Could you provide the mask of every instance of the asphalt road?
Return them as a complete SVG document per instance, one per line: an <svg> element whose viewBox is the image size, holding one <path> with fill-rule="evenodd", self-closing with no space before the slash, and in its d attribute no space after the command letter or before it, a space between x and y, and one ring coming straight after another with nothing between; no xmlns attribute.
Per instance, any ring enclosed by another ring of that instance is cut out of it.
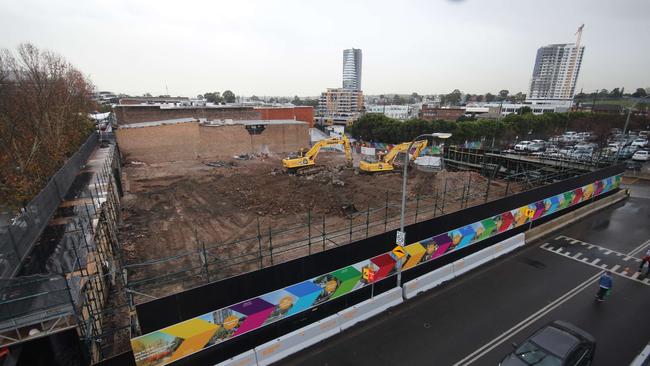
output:
<svg viewBox="0 0 650 366"><path fill-rule="evenodd" d="M558 319L573 323L594 335L598 342L594 366L628 365L650 340L650 279L636 273L641 252L650 245L650 189L645 185L633 190L632 198L594 214L574 225L428 292L344 332L279 362L279 365L495 365L512 349L511 342L520 343L545 323ZM598 277L605 267L615 272L612 296L602 303L594 302Z"/></svg>

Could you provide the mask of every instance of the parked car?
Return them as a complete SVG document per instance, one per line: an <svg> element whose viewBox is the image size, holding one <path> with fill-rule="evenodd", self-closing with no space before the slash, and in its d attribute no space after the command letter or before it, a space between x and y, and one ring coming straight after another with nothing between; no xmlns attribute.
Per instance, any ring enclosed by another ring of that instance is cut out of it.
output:
<svg viewBox="0 0 650 366"><path fill-rule="evenodd" d="M545 144L543 141L539 140L533 140L533 142L526 147L526 149L527 151L536 153L537 152L542 152L545 148ZM537 142L540 141L542 142Z"/></svg>
<svg viewBox="0 0 650 366"><path fill-rule="evenodd" d="M531 144L532 144L532 141L522 141L516 144L515 143L514 150L517 151L522 152L527 151L527 147Z"/></svg>
<svg viewBox="0 0 650 366"><path fill-rule="evenodd" d="M539 329L519 346L512 344L516 347L515 351L509 354L500 362L500 366L542 365L583 366L591 365L595 354L596 346L596 341L594 337L585 331L572 324L561 321L554 321Z"/></svg>
<svg viewBox="0 0 650 366"><path fill-rule="evenodd" d="M639 137L642 138L646 138L646 140L649 136L650 138L650 131L646 131L644 130L645 131L640 131L639 133Z"/></svg>
<svg viewBox="0 0 650 366"><path fill-rule="evenodd" d="M640 138L634 139L631 144L631 146L637 146L641 148L647 147L648 143L647 139Z"/></svg>
<svg viewBox="0 0 650 366"><path fill-rule="evenodd" d="M623 148L622 148L618 154L619 158L624 159L628 159L632 157L636 152L639 148L635 146L627 146Z"/></svg>
<svg viewBox="0 0 650 366"><path fill-rule="evenodd" d="M640 151L636 151L632 156L632 160L639 161L648 161L650 158L650 153L646 150L638 150Z"/></svg>

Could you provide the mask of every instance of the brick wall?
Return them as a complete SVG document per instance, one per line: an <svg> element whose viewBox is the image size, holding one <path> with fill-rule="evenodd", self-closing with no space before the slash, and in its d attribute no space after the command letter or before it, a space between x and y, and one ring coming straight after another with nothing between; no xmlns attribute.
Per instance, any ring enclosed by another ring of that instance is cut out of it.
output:
<svg viewBox="0 0 650 366"><path fill-rule="evenodd" d="M309 134L307 124L302 123L290 124L266 125L264 131L258 135L250 135L243 125L215 126L203 126L196 122L188 122L171 125L166 125L135 128L124 128L116 130L116 134L120 149L125 156L127 161L134 160L150 163L196 159L207 160L217 158L230 158L234 155L253 152L265 152L283 155L288 152L295 151L302 147L309 147Z"/></svg>
<svg viewBox="0 0 650 366"><path fill-rule="evenodd" d="M260 113L251 107L197 107L185 108L181 107L173 108L161 108L157 105L145 106L139 105L135 106L123 105L116 105L113 110L115 113L118 125L166 120L182 118L205 118L213 120L225 119L240 120L249 120L260 119Z"/></svg>
<svg viewBox="0 0 650 366"><path fill-rule="evenodd" d="M290 120L294 119L300 121L308 123L309 127L312 128L314 123L314 111L312 106L297 106L295 107L281 107L277 108L271 107L266 108L264 107L254 109L260 113L260 119L265 120Z"/></svg>

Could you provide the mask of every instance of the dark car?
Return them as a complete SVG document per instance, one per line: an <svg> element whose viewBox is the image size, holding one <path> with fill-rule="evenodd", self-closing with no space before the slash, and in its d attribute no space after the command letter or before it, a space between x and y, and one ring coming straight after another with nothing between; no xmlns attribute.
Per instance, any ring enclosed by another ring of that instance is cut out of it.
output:
<svg viewBox="0 0 650 366"><path fill-rule="evenodd" d="M527 365L550 366L582 366L591 365L595 353L596 345L596 341L593 336L581 329L571 324L561 321L554 321L543 327L537 331L530 337L520 345L516 347L515 351L507 355L500 363L501 366L523 366Z"/></svg>

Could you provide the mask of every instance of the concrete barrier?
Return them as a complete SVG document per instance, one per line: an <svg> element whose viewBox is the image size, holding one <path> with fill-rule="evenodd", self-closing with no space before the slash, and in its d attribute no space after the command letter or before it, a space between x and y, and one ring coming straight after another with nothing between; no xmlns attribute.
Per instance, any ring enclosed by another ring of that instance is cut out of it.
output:
<svg viewBox="0 0 650 366"><path fill-rule="evenodd" d="M453 264L449 264L405 283L403 286L403 296L407 299L414 297L420 293L431 289L450 279L454 278Z"/></svg>
<svg viewBox="0 0 650 366"><path fill-rule="evenodd" d="M255 350L250 350L245 352L218 364L215 366L257 366L257 359L256 355Z"/></svg>
<svg viewBox="0 0 650 366"><path fill-rule="evenodd" d="M454 276L458 276L491 260L494 258L494 251L491 246L480 251L453 262L453 268Z"/></svg>
<svg viewBox="0 0 650 366"><path fill-rule="evenodd" d="M360 322L378 314L389 308L397 305L403 302L402 292L402 288L398 287L390 290L346 309L338 313L339 319L339 324L342 331Z"/></svg>
<svg viewBox="0 0 650 366"><path fill-rule="evenodd" d="M257 364L260 366L268 365L278 361L294 353L336 334L340 332L339 318L336 314L285 335L272 341L266 343L255 348L255 353L257 357Z"/></svg>
<svg viewBox="0 0 650 366"><path fill-rule="evenodd" d="M520 247L525 245L525 233L521 233L498 243L490 247L493 252L493 260L516 249Z"/></svg>

